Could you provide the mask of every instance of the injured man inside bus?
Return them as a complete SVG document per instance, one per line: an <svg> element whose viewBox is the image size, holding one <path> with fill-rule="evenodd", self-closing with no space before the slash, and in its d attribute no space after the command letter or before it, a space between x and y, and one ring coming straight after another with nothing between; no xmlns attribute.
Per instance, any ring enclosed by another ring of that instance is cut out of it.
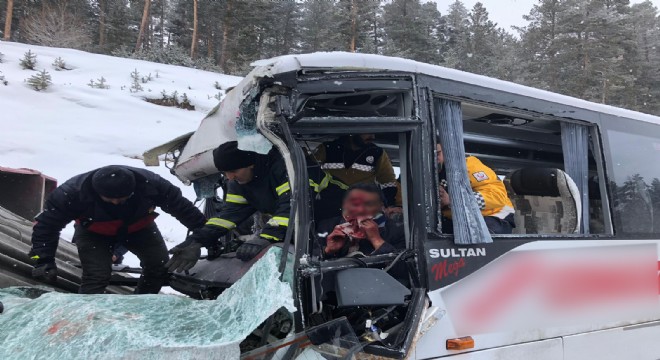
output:
<svg viewBox="0 0 660 360"><path fill-rule="evenodd" d="M504 184L492 169L485 165L477 158L473 156L467 156L466 161L467 169L471 187L482 215L491 234L511 234L515 226L514 219L514 209L511 201L509 198ZM442 210L442 225L443 233L452 233L453 229L453 224L451 218L451 201L448 193L449 189L444 166L444 157L441 145L438 142L436 151L438 167L439 193Z"/></svg>
<svg viewBox="0 0 660 360"><path fill-rule="evenodd" d="M324 258L337 258L349 256L366 256L390 253L397 250L405 249L405 236L403 224L394 221L383 214L384 201L382 191L378 185L370 183L352 185L346 192L342 205L342 216L321 221L317 227L319 246Z"/></svg>

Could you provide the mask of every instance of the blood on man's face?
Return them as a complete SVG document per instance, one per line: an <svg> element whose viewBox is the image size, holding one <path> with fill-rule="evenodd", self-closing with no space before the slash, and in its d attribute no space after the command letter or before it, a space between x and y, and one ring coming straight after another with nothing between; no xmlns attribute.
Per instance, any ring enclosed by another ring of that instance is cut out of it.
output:
<svg viewBox="0 0 660 360"><path fill-rule="evenodd" d="M383 205L379 195L374 193L369 192L358 189L353 189L347 196L344 201L342 206L344 215L345 218L366 217L372 217L378 214L382 209Z"/></svg>

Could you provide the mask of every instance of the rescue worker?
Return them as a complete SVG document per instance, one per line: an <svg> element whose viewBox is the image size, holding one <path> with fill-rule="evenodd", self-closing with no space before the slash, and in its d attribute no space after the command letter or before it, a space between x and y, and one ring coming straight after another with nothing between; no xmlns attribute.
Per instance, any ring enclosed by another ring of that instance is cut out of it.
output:
<svg viewBox="0 0 660 360"><path fill-rule="evenodd" d="M366 255L374 255L390 253L398 249L405 249L405 236L403 224L395 221L384 215L384 197L379 186L373 183L364 183L351 186L347 191L342 204L342 216L320 222L317 229L321 249L325 258L335 258L342 257L355 253Z"/></svg>
<svg viewBox="0 0 660 360"><path fill-rule="evenodd" d="M487 226L490 232L494 234L511 234L512 230L515 226L514 219L514 209L503 182L499 178L494 171L485 165L477 158L473 156L467 156L466 161L467 169L471 187ZM442 228L444 233L451 233L453 230L453 225L451 221L451 201L448 193L449 189L444 166L444 157L441 145L438 142L436 152L439 174L438 173L440 187L439 189L442 211Z"/></svg>
<svg viewBox="0 0 660 360"><path fill-rule="evenodd" d="M397 202L397 195L400 191L390 159L385 151L373 143L375 139L375 134L363 134L342 136L333 141L323 143L314 151L314 156L321 164L321 169L329 173L334 179L339 180L348 186L360 183L378 183L384 193L387 212L400 212L401 202Z"/></svg>
<svg viewBox="0 0 660 360"><path fill-rule="evenodd" d="M158 293L167 278L167 270L164 265L168 260L167 247L154 221L158 215L154 210L158 207L175 217L190 230L204 226L205 217L190 201L183 197L180 189L158 175L147 170L124 166L110 165L73 177L53 191L46 202L44 211L37 216L32 237L32 248L29 254L36 263L33 273L33 277L53 282L57 277L55 256L61 230L70 222L75 220L75 231L73 241L77 247L82 267L82 281L79 292L83 294L103 293L110 281L114 250L122 246L136 255L140 260L143 271L135 290L137 294Z"/></svg>
<svg viewBox="0 0 660 360"><path fill-rule="evenodd" d="M169 251L174 255L167 265L170 271L186 271L193 267L199 258L201 247L211 247L217 244L218 239L258 211L272 216L262 231L240 245L236 253L237 258L247 262L269 245L283 240L289 223L291 191L284 160L274 147L268 155L261 155L254 152L239 150L236 140L222 144L214 150L213 155L215 167L224 174L228 181L226 199L217 216L209 219L204 227L196 231L183 242Z"/></svg>

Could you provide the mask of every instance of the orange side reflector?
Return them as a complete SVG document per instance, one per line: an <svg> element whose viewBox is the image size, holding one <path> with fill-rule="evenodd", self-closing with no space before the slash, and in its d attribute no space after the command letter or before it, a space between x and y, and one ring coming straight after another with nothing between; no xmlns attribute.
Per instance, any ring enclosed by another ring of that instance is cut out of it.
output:
<svg viewBox="0 0 660 360"><path fill-rule="evenodd" d="M463 350L470 349L474 348L474 339L470 336L466 336L468 337L465 337L449 339L446 342L446 349L449 350Z"/></svg>

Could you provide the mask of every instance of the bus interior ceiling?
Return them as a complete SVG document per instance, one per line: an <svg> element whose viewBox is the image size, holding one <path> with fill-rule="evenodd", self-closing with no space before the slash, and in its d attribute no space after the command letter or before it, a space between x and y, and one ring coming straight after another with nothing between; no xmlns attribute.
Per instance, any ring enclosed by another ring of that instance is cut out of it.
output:
<svg viewBox="0 0 660 360"><path fill-rule="evenodd" d="M534 119L498 109L496 110L476 105L463 103L464 139L466 154L476 156L502 176L514 170L525 167L550 167L564 169L564 162L561 141L561 129L559 120L549 119ZM399 166L400 160L398 133L377 133L375 143L387 152L394 166ZM325 131L314 134L308 132L295 134L301 145L311 153L322 142L331 141L346 133L344 129L336 134L329 134ZM323 127L322 115L317 112L332 113L329 107L320 108L311 106L311 99L303 106L315 112L310 117L319 117L319 128ZM365 110L353 111L344 108L338 113L333 113L333 116L366 117ZM596 167L592 156L590 156L590 169L596 174ZM334 100L347 97L338 97L334 94Z"/></svg>

